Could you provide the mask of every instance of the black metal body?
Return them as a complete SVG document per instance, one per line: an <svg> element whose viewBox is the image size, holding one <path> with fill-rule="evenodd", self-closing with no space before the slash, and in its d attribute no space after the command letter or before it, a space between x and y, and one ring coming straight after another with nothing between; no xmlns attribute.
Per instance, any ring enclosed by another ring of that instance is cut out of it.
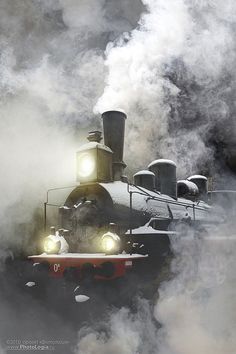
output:
<svg viewBox="0 0 236 354"><path fill-rule="evenodd" d="M68 197L65 203L64 208L60 208L61 227L70 230L69 241L73 252L98 252L97 245L95 240L105 232L109 227L109 223L116 223L118 227L118 232L125 241L132 236L134 230L144 226L151 218L156 221L145 230L141 229L139 234L132 238L133 243L137 237L139 242L152 244L159 241L160 235L153 235L148 239L147 234L154 229L167 231L170 224L189 221L193 224L208 223L210 207L205 203L200 201L196 202L182 198L176 200L168 196L136 186L117 181L110 183L94 183L81 185L74 189ZM169 238L166 233L163 238ZM152 238L152 242L148 241Z"/></svg>
<svg viewBox="0 0 236 354"><path fill-rule="evenodd" d="M113 152L113 180L120 180L123 173L123 171L126 166L123 160L124 141L125 125L125 121L126 117L125 113L117 111L107 111L102 114L103 123L104 137L104 144L110 148Z"/></svg>
<svg viewBox="0 0 236 354"><path fill-rule="evenodd" d="M121 245L119 250L113 251L118 253L122 252L140 254L148 254L151 266L160 264L170 252L170 236L175 234L175 225L181 223L196 225L209 223L209 216L210 206L199 200L195 201L188 198L178 198L177 194L176 167L175 163L169 160L155 160L148 166L149 171L139 171L135 176L135 185L124 182L123 171L126 165L123 160L125 123L126 115L122 112L112 111L102 113L104 137L104 145L100 143L101 133L97 131L90 132L88 138L89 142L81 147L77 154L77 176L80 183L68 196L63 206L59 208L60 219L59 228L69 231L64 234L69 246L69 253L94 253L103 252L101 239L109 229L109 223L117 224L117 233L121 239ZM48 203L48 198L45 209Z"/></svg>

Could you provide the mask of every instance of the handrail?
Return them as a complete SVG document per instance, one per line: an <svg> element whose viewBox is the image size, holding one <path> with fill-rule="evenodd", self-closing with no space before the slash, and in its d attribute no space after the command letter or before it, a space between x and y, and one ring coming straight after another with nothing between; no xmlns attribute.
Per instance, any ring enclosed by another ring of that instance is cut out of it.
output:
<svg viewBox="0 0 236 354"><path fill-rule="evenodd" d="M64 187L60 187L48 189L46 195L46 202L44 202L44 232L46 232L47 222L47 206L61 207L59 206L61 205L53 204L49 203L49 193L52 191L67 189L69 189L77 187L78 186L66 186Z"/></svg>
<svg viewBox="0 0 236 354"><path fill-rule="evenodd" d="M187 208L192 208L193 210L193 216L194 222L196 219L196 209L199 210L205 211L206 209L205 208L198 205L200 201L196 203L193 202L192 204L185 203L181 201L179 201L169 200L162 197L154 196L149 193L145 190L144 190L139 186L129 183L127 183L127 190L130 195L130 214L129 219L130 217L129 224L129 232L131 236L132 234L132 222L133 206L132 195L135 194L143 195L148 197L148 199L154 200L169 204L179 205L184 206ZM138 190L130 190L130 187L134 187ZM159 195L159 192L154 191L154 193L158 193Z"/></svg>
<svg viewBox="0 0 236 354"><path fill-rule="evenodd" d="M197 204L193 203L191 204L185 203L181 201L177 201L166 199L163 197L154 196L145 191L139 186L133 185L134 184L129 184L129 186L132 186L136 188L141 191L143 192L141 193L137 191L132 191L133 194L145 195L149 197L149 199L156 200L161 202L165 202L169 204L180 205L188 207L191 207L200 210L205 210L205 208L198 205L200 201L197 202ZM130 193L129 189L128 187L128 192ZM155 193L158 193L154 191L152 191Z"/></svg>

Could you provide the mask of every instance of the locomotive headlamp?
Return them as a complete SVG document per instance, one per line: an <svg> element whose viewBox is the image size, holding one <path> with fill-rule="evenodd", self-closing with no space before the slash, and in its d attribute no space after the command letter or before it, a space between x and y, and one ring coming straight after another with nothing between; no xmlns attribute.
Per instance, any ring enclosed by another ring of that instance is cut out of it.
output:
<svg viewBox="0 0 236 354"><path fill-rule="evenodd" d="M106 232L102 237L102 243L101 241L102 250L106 253L115 253L119 252L120 248L120 238L116 233L110 232Z"/></svg>
<svg viewBox="0 0 236 354"><path fill-rule="evenodd" d="M112 159L113 151L109 147L104 145L100 143L101 139L101 133L97 131L89 132L89 138L88 136L89 143L85 144L77 151L76 156L76 178L79 183L101 182L108 182L112 181L113 177L112 172Z"/></svg>
<svg viewBox="0 0 236 354"><path fill-rule="evenodd" d="M78 175L82 177L87 177L91 175L94 171L95 167L95 163L94 156L88 153L84 153L80 155L78 159Z"/></svg>
<svg viewBox="0 0 236 354"><path fill-rule="evenodd" d="M116 244L116 243L113 238L109 237L105 237L102 242L102 246L105 251L108 252L112 251L115 248Z"/></svg>
<svg viewBox="0 0 236 354"><path fill-rule="evenodd" d="M56 241L56 242L49 238L46 238L44 242L44 251L49 254L55 253L56 255L59 252L61 244L60 245L60 241Z"/></svg>
<svg viewBox="0 0 236 354"><path fill-rule="evenodd" d="M69 248L68 244L64 237L59 235L58 233L55 235L49 235L44 241L44 251L48 254L56 254L67 253Z"/></svg>

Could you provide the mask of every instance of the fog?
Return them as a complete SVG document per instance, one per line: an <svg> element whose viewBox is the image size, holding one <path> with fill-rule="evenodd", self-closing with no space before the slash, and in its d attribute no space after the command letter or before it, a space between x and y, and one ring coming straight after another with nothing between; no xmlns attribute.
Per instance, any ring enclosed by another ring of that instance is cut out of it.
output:
<svg viewBox="0 0 236 354"><path fill-rule="evenodd" d="M235 21L233 15L236 11L235 5L233 1L222 2L218 1L157 1L144 1L147 11L141 16L138 27L130 33L125 33L114 42L109 44L106 49L106 64L108 71L105 90L95 106L95 110L102 111L111 107L124 109L129 115L127 134L128 154L127 159L133 168L139 168L157 157L167 156L177 162L180 176L185 176L200 170L216 175L220 166L227 170L225 162L235 151L235 107L234 103L235 89L235 72L234 68L235 54Z"/></svg>
<svg viewBox="0 0 236 354"><path fill-rule="evenodd" d="M27 333L28 338L68 338L78 353L159 353L163 354L232 353L235 347L235 285L235 244L231 241L210 241L200 238L187 242L180 239L172 239L172 247L175 257L171 264L172 279L166 279L156 291L158 298L154 305L142 298L135 299L135 311L127 307L109 309L103 319L81 326L81 320L76 327L65 314L61 315L49 310L49 306L25 296L13 285L15 280L5 276L4 264L6 257L18 252L32 253L42 228L42 207L47 189L75 184L75 151L85 140L88 129L101 129L100 112L112 109L124 109L128 116L126 129L125 160L129 176L156 158L171 158L177 163L179 179L195 173L203 173L213 177L215 188L235 188L235 92L235 31L236 5L233 0L186 1L182 0L110 0L32 0L0 0L0 125L1 201L0 205L1 275L6 292L0 296L2 346L6 347L5 338ZM231 229L226 225L221 229L212 231L210 235L232 235Z"/></svg>
<svg viewBox="0 0 236 354"><path fill-rule="evenodd" d="M235 311L236 307L235 296L236 291L235 280L236 261L235 263L236 242L234 234L225 225L212 230L207 234L194 235L194 231L190 229L182 236L171 238L171 246L174 256L171 262L171 277L167 278L157 290L158 297L154 303L141 299L137 299L136 310L134 311L126 307L109 312L105 321L96 326L84 327L79 333L79 341L76 353L82 354L109 353L142 354L146 353L167 354L196 354L200 352L205 354L226 353L234 353L235 344L235 330L236 322Z"/></svg>
<svg viewBox="0 0 236 354"><path fill-rule="evenodd" d="M47 188L75 185L75 153L78 147L86 141L87 130L101 126L100 117L93 114L93 107L103 91L105 74L104 59L104 50L108 40L116 37L125 30L131 29L139 15L141 4L137 1L132 4L122 1L118 4L114 1L105 6L105 1L14 1L2 0L0 4L1 11L0 20L1 35L0 40L1 49L0 58L0 142L2 154L0 158L2 171L0 179L2 196L0 209L1 229L1 240L12 247L22 248L22 239L25 240L24 249L28 247L27 240L37 232L34 224L29 226L33 216L42 221L42 204L46 197Z"/></svg>

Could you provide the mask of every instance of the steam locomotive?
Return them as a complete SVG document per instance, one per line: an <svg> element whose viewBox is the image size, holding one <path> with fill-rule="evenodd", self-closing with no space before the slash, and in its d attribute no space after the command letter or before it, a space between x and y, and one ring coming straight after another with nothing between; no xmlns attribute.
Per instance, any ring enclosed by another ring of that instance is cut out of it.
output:
<svg viewBox="0 0 236 354"><path fill-rule="evenodd" d="M159 159L151 162L146 169L136 173L131 184L124 174L125 164L123 160L125 122L126 114L120 111L108 111L102 114L103 125L104 143L101 143L102 137L100 131L90 131L88 137L88 143L80 147L76 155L77 163L77 176L78 186L72 190L65 201L64 205L59 208L59 230L51 226L50 235L44 239L44 254L29 256L30 260L34 262L34 268L45 272L53 277L73 277L83 279L87 277L99 280L110 280L122 277L127 271L138 267L144 269L146 265L157 268L170 251L170 237L174 237L178 234L180 225L182 230L189 225L194 226L196 230L204 228L213 221L211 217L211 207L207 202L207 177L200 175L194 175L185 180L177 181L176 174L176 164L171 160Z"/></svg>

